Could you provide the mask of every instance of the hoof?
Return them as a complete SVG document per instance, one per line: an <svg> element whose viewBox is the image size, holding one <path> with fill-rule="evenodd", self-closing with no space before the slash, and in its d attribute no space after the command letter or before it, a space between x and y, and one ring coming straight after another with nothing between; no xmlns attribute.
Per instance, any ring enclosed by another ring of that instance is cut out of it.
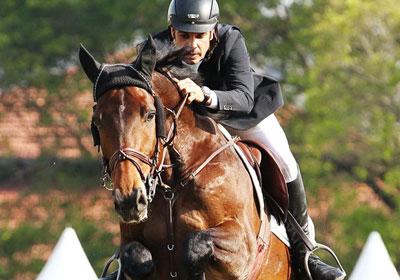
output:
<svg viewBox="0 0 400 280"><path fill-rule="evenodd" d="M121 262L122 270L125 274L131 278L138 279L148 276L154 271L154 265L150 251L140 243L135 241L124 246L121 250Z"/></svg>

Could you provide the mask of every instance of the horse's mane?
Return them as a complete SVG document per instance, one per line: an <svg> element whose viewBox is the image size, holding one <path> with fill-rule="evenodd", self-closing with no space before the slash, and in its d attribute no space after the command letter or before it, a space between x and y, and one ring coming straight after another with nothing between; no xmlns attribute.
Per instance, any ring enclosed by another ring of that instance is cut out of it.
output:
<svg viewBox="0 0 400 280"><path fill-rule="evenodd" d="M200 85L203 84L203 80L200 74L197 70L197 67L189 65L182 63L185 56L191 51L190 47L177 48L173 46L163 48L162 50L157 50L157 60L155 70L162 73L167 71L171 73L172 76L180 80L187 78L189 78L195 82Z"/></svg>

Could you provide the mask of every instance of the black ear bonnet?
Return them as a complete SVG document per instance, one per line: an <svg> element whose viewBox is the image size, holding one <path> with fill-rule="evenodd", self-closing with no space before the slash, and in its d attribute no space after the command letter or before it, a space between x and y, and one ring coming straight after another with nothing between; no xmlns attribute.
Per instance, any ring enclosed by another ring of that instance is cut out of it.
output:
<svg viewBox="0 0 400 280"><path fill-rule="evenodd" d="M142 88L151 93L152 89L150 83L144 75L137 70L130 64L116 64L112 65L102 64L100 72L94 83L93 90L93 96L95 103L106 92L114 88L120 88L129 86L133 86Z"/></svg>
<svg viewBox="0 0 400 280"><path fill-rule="evenodd" d="M166 138L165 128L164 124L165 120L165 116L164 107L159 97L154 94L151 84L151 78L156 62L156 51L153 39L150 36L142 50L133 64L99 64L88 51L81 45L79 55L80 62L87 76L93 83L93 98L96 103L102 95L113 88L120 88L130 86L140 87L148 92L154 97L154 99L156 110L156 133L157 137ZM100 145L100 136L98 130L92 119L91 126L91 130L94 142L94 146Z"/></svg>

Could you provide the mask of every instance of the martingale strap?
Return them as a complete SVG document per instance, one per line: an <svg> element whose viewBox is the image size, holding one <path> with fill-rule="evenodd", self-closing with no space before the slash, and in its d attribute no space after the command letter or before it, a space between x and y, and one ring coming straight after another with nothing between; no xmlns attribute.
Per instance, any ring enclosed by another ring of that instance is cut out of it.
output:
<svg viewBox="0 0 400 280"><path fill-rule="evenodd" d="M200 173L200 171L204 169L210 161L214 159L217 155L221 154L224 150L234 145L239 139L235 137L236 138L231 138L228 142L216 150L186 178L181 181L177 188L171 188L170 186L166 185L161 182L160 188L163 192L164 199L167 201L167 209L168 213L167 230L168 240L167 249L169 253L170 273L170 278L177 278L178 274L175 268L175 254L174 256L175 248L175 240L173 224L174 224L173 217L173 207L176 200L176 194L179 190L183 188ZM205 279L204 272L202 277Z"/></svg>
<svg viewBox="0 0 400 280"><path fill-rule="evenodd" d="M167 228L168 242L166 247L169 253L169 268L170 270L169 277L173 279L178 277L177 271L175 267L175 237L173 223L174 225L173 216L173 208L177 197L176 195L178 191L182 189L202 171L212 160L226 149L234 145L239 139L235 137L228 140L228 142L221 146L207 157L202 164L201 164L191 173L187 177L182 179L176 187L172 187L164 184L160 178L159 189L162 191L164 198L167 202L167 209L168 213ZM164 148L161 159L161 162L158 167L157 173L159 174L165 167L164 163L167 151L174 151L173 142L176 132L177 126L176 122L180 115L187 101L188 95L185 95L175 114L173 111L173 122L170 128L167 136L164 142ZM174 83L174 79L169 72L165 72L166 76ZM205 279L204 273L203 278Z"/></svg>

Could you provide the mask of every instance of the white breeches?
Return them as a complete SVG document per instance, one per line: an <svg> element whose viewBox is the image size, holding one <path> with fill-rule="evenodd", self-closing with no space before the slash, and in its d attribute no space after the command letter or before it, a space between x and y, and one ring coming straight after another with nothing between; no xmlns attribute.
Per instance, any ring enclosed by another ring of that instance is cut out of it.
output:
<svg viewBox="0 0 400 280"><path fill-rule="evenodd" d="M272 156L278 165L284 177L286 183L294 181L298 176L298 168L297 163L289 147L288 141L284 132L277 119L274 114L271 114L257 125L245 131L237 130L227 127L226 128L232 135L236 135L245 140L252 140L264 144L269 150Z"/></svg>

